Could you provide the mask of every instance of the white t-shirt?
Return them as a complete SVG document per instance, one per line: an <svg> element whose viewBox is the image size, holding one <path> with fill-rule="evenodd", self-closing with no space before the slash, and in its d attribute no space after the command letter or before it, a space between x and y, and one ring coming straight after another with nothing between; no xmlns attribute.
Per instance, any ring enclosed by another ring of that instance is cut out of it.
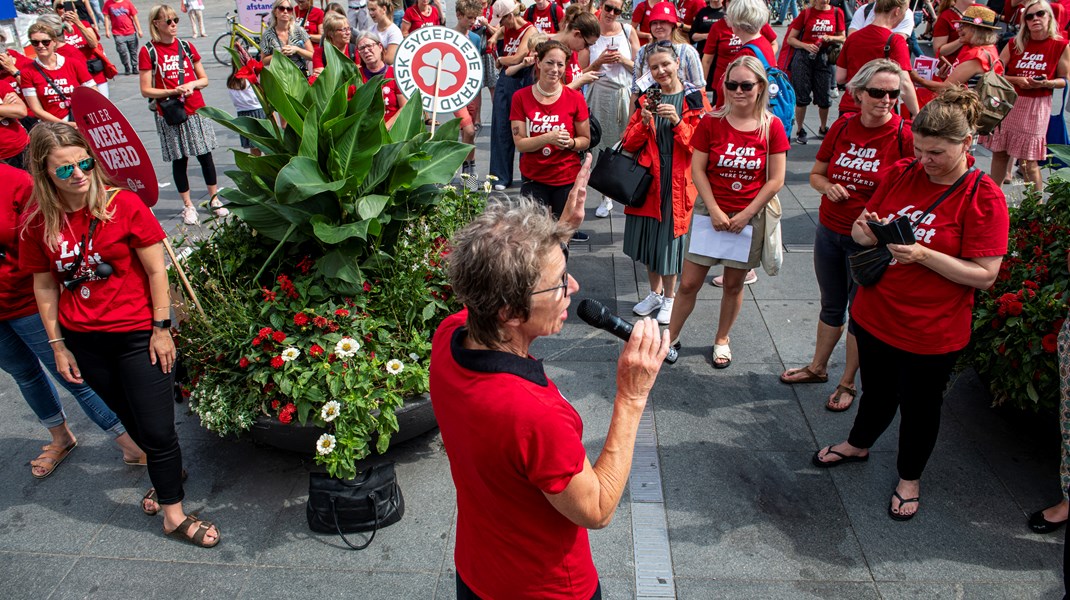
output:
<svg viewBox="0 0 1070 600"><path fill-rule="evenodd" d="M849 31L856 31L872 23L875 16L875 10L872 3L859 7L855 12L849 27ZM914 12L905 10L903 18L899 24L892 31L908 38L914 29Z"/></svg>
<svg viewBox="0 0 1070 600"><path fill-rule="evenodd" d="M399 27L395 24L391 23L386 30L381 31L377 30L376 31L380 38L384 49L388 47L392 44L400 44L404 38Z"/></svg>
<svg viewBox="0 0 1070 600"><path fill-rule="evenodd" d="M247 85L246 89L240 90L228 89L234 106L237 111L245 111L263 109L251 85Z"/></svg>

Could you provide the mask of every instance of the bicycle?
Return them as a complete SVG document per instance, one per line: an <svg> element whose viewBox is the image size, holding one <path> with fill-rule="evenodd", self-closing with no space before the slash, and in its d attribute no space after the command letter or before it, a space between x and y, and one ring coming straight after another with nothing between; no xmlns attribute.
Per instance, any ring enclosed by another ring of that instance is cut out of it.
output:
<svg viewBox="0 0 1070 600"><path fill-rule="evenodd" d="M228 49L235 48L240 44L254 58L259 58L261 37L264 25L263 18L269 13L260 13L256 14L261 18L261 31L255 31L244 26L239 22L236 13L230 12L225 16L231 30L220 35L213 44L213 54L217 61L227 67L232 67L232 59Z"/></svg>

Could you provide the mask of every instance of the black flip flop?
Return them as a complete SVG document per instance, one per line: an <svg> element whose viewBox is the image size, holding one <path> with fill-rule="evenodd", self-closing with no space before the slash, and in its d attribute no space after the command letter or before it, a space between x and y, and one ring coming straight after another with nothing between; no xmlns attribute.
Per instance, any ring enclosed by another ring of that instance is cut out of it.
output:
<svg viewBox="0 0 1070 600"><path fill-rule="evenodd" d="M897 513L892 510L892 506L889 502L888 509L888 514L894 521L907 521L913 518L918 513L916 512L908 514L903 514ZM920 508L920 497L905 499L900 495L896 489L893 489L893 496L901 502L899 506L901 510L905 503L918 503Z"/></svg>
<svg viewBox="0 0 1070 600"><path fill-rule="evenodd" d="M861 456L849 456L834 450L829 446L825 455L832 454L838 456L839 460L827 462L820 460L821 450L816 451L812 458L812 464L817 467L825 469L835 467L843 464L855 462L864 462L868 461L869 455Z"/></svg>

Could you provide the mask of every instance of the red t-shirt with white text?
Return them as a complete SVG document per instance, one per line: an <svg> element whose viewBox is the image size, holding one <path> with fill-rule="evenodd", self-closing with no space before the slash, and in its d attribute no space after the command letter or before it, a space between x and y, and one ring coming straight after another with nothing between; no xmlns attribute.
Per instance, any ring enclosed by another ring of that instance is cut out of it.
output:
<svg viewBox="0 0 1070 600"><path fill-rule="evenodd" d="M1016 50L1017 45L1014 40L1008 44L1009 58L1006 71L1006 75L1030 78L1041 75L1047 79L1054 79L1059 60L1068 45L1068 41L1054 38L1038 41L1029 39L1023 53ZM1020 89L1016 86L1015 88L1019 96L1036 97L1043 97L1052 95L1052 90L1044 88L1028 89Z"/></svg>
<svg viewBox="0 0 1070 600"><path fill-rule="evenodd" d="M859 287L851 308L852 317L868 332L893 347L917 354L929 355L942 354L962 349L969 342L975 289L952 281L920 263L904 264L893 261L877 284ZM1003 256L1007 253L1009 221L1005 195L989 177L978 171L971 175L921 223L916 223L915 239L927 248L961 259ZM919 164L900 177L911 161L904 159L891 168L865 208L883 217L894 218L901 215L916 221L950 186L933 184ZM974 194L973 190L977 177L983 177Z"/></svg>
<svg viewBox="0 0 1070 600"><path fill-rule="evenodd" d="M314 6L310 7L307 15L302 12L299 6L295 4L293 8L295 17L298 21L298 25L302 26L309 35L320 35L322 26L325 15L323 10Z"/></svg>
<svg viewBox="0 0 1070 600"><path fill-rule="evenodd" d="M801 42L810 44L816 43L820 36L836 35L845 30L844 17L841 8L831 7L823 11L812 8L806 9L792 21L789 30L800 31L799 38Z"/></svg>
<svg viewBox="0 0 1070 600"><path fill-rule="evenodd" d="M0 321L9 321L36 313L37 309L33 290L32 273L19 268L19 229L23 215L27 209L33 189L33 181L28 172L0 163L0 187L3 192L0 196L0 246L4 251L4 256L0 260Z"/></svg>
<svg viewBox="0 0 1070 600"><path fill-rule="evenodd" d="M510 121L519 121L525 124L527 137L535 137L554 130L566 129L573 138L576 134L576 123L589 120L589 110L581 92L565 87L556 101L551 104L541 104L536 100L533 86L528 86L516 92L512 99ZM547 145L538 151L520 153L520 172L526 178L543 184L557 186L574 184L580 168L579 153L554 146Z"/></svg>
<svg viewBox="0 0 1070 600"><path fill-rule="evenodd" d="M133 17L139 13L134 4L128 0L106 0L102 8L102 12L110 19L112 34L118 36L124 36L136 34Z"/></svg>
<svg viewBox="0 0 1070 600"><path fill-rule="evenodd" d="M702 118L691 140L694 151L709 154L706 171L717 207L725 213L739 212L750 204L767 181L767 161L770 154L787 153L790 144L781 121L771 114L767 139L760 139L760 129L748 132L736 130L726 118L709 116Z"/></svg>
<svg viewBox="0 0 1070 600"><path fill-rule="evenodd" d="M137 249L151 246L166 238L163 230L150 210L135 193L125 190L119 192L111 203L112 219L98 224L91 240L87 240L88 250L83 250L81 264L75 265L76 250L88 234L90 215L86 208L66 215L66 222L59 232L56 249L48 250L43 238L43 225L40 218L33 220L19 242L20 268L31 273L49 272L60 285L59 320L63 327L75 331L127 332L150 330L153 315L148 276L136 253ZM74 269L76 276L94 272L102 261L113 267L113 274L104 280L94 275L69 291L61 286L70 269Z"/></svg>
<svg viewBox="0 0 1070 600"><path fill-rule="evenodd" d="M53 70L46 68L37 61L21 70L21 85L23 97L36 96L45 111L62 120L66 120L69 116L71 95L77 87L94 82L85 65L85 61L72 60L60 54L56 56L57 68ZM42 71L53 81L51 85Z"/></svg>
<svg viewBox="0 0 1070 600"><path fill-rule="evenodd" d="M871 23L850 35L844 43L837 62L837 66L846 69L848 82L868 61L885 58L884 47L888 45L890 51L887 58L896 63L905 71L913 70L906 39L886 28ZM859 109L850 93L843 93L840 100L839 111L841 115L848 112L857 112Z"/></svg>
<svg viewBox="0 0 1070 600"><path fill-rule="evenodd" d="M0 159L11 158L24 150L28 144L29 138L27 132L17 118L2 118L0 122ZM0 101L9 93L20 93L13 78L0 80Z"/></svg>
<svg viewBox="0 0 1070 600"><path fill-rule="evenodd" d="M690 26L693 22L696 14L707 5L700 0L682 0L677 6L677 14L680 23Z"/></svg>
<svg viewBox="0 0 1070 600"><path fill-rule="evenodd" d="M734 34L728 25L726 20L722 19L713 24L707 38L703 53L715 56L715 62L713 66L713 80L714 88L719 90L728 64L734 59L744 45L739 37ZM760 36L748 43L754 44L761 48L764 56L770 65L776 65L776 58L773 52L771 43L777 39L776 32L767 24L762 27Z"/></svg>
<svg viewBox="0 0 1070 600"><path fill-rule="evenodd" d="M566 85L571 84L574 79L583 73L583 69L578 60L578 52L571 52L566 68L564 78L564 82Z"/></svg>
<svg viewBox="0 0 1070 600"><path fill-rule="evenodd" d="M822 195L819 216L822 225L834 232L849 236L853 225L885 174L902 158L913 157L913 136L910 125L893 113L889 122L874 128L865 127L860 116L852 115L838 120L825 137L817 154L817 161L828 163L826 176L831 183L841 185L849 191L850 196L846 201L834 202Z"/></svg>
<svg viewBox="0 0 1070 600"><path fill-rule="evenodd" d="M138 57L138 67L140 71L153 70L153 86L158 88L175 89L179 84L179 41L176 37L169 46L158 42L151 42L156 51L156 65L152 64L146 46L140 49ZM201 61L201 57L193 44L188 44L189 53L185 54L182 66L184 70L184 82L188 83L197 80L194 64ZM185 107L187 114L193 115L199 108L206 106L200 90L195 90L193 94L185 99Z"/></svg>
<svg viewBox="0 0 1070 600"><path fill-rule="evenodd" d="M632 14L632 22L639 32L650 34L650 24L649 17L651 10L652 4L646 0L643 0L634 7Z"/></svg>
<svg viewBox="0 0 1070 600"><path fill-rule="evenodd" d="M430 7L430 14L425 16L421 13L418 5L411 6L404 14L403 21L410 22L410 33L424 26L437 26L440 22L440 17L438 9L433 4L428 6Z"/></svg>
<svg viewBox="0 0 1070 600"><path fill-rule="evenodd" d="M66 44L58 50L62 53L65 48L70 48L77 49L80 57L86 61L97 56L95 50L89 47L88 42L78 29L64 31L64 36ZM94 80L97 85L108 82L103 72L91 74Z"/></svg>
<svg viewBox="0 0 1070 600"><path fill-rule="evenodd" d="M534 6L531 19L528 19L538 30L549 35L557 33L559 27L564 27L564 12L561 6L554 2L550 2L545 9L540 10L537 6ZM558 27L553 26L555 21L551 14L552 10L556 15L556 20Z"/></svg>

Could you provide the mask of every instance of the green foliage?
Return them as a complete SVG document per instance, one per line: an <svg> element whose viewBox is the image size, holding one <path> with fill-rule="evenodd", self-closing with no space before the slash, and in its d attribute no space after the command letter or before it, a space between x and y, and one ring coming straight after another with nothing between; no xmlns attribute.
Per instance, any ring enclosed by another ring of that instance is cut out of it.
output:
<svg viewBox="0 0 1070 600"><path fill-rule="evenodd" d="M1050 180L1046 192L1050 194L1045 201L1043 195L1032 191L1028 192L1020 207L1011 209L1009 247L993 288L977 293L971 342L961 358L962 365L971 366L989 382L995 405L1005 404L1034 411L1055 409L1059 402L1059 381L1056 338L1067 316L1067 290L1070 279L1066 259L1070 250L1070 183L1056 176Z"/></svg>

